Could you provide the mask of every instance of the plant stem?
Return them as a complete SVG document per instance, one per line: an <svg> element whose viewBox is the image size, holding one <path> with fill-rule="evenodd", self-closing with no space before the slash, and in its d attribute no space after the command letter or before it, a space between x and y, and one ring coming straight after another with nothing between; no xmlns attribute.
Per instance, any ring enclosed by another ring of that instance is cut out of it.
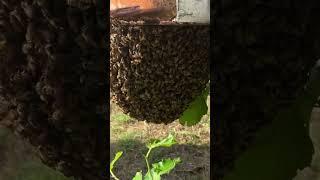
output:
<svg viewBox="0 0 320 180"><path fill-rule="evenodd" d="M153 148L149 148L149 149L145 157L145 159L147 166L148 171L146 172L149 173L150 171L150 166L148 160L149 155L152 149ZM151 172L150 174L153 180L153 178Z"/></svg>
<svg viewBox="0 0 320 180"><path fill-rule="evenodd" d="M153 148L150 148L147 153L146 156L148 158L150 153L152 149Z"/></svg>
<svg viewBox="0 0 320 180"><path fill-rule="evenodd" d="M119 177L118 179L112 171L111 169L110 172L112 176L115 180L119 180Z"/></svg>

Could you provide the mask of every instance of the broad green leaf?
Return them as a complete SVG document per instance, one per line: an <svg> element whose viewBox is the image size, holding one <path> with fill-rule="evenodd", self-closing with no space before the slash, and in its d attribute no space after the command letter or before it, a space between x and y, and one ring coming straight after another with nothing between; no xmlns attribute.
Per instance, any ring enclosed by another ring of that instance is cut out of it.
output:
<svg viewBox="0 0 320 180"><path fill-rule="evenodd" d="M147 172L145 176L144 175L144 180L153 180L152 177L151 172Z"/></svg>
<svg viewBox="0 0 320 180"><path fill-rule="evenodd" d="M209 93L209 88L206 88L204 92L202 94L195 98L195 99L183 113L181 117L179 119L180 124L190 126L194 125L200 122L202 116L206 114L208 110L208 107L206 103L206 100Z"/></svg>
<svg viewBox="0 0 320 180"><path fill-rule="evenodd" d="M161 176L157 173L152 170L146 174L144 178L144 180L160 180L161 178Z"/></svg>
<svg viewBox="0 0 320 180"><path fill-rule="evenodd" d="M143 177L141 170L139 173L138 171L132 180L144 180L142 179Z"/></svg>
<svg viewBox="0 0 320 180"><path fill-rule="evenodd" d="M161 161L157 163L152 164L153 168L152 169L153 173L154 171L155 173L160 175L167 174L173 169L174 169L177 164L181 162L180 158L170 159L171 158L167 159Z"/></svg>
<svg viewBox="0 0 320 180"><path fill-rule="evenodd" d="M175 144L176 144L176 142L173 135L171 134L169 134L165 139L161 140L154 140L151 142L147 144L147 146L150 150L151 149L159 147L170 147Z"/></svg>
<svg viewBox="0 0 320 180"><path fill-rule="evenodd" d="M123 152L121 151L119 152L117 152L115 157L112 161L110 165L110 171L112 171L114 167L115 162L122 156Z"/></svg>
<svg viewBox="0 0 320 180"><path fill-rule="evenodd" d="M152 164L153 167L152 168L150 172L149 172L145 175L144 180L159 180L161 179L161 175L167 174L173 169L174 169L177 164L181 162L180 158L176 158L174 159L166 159L157 163Z"/></svg>

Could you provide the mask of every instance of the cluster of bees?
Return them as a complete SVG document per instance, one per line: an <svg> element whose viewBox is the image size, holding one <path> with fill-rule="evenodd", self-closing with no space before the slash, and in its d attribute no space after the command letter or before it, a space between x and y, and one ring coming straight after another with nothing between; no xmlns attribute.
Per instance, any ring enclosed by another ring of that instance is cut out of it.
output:
<svg viewBox="0 0 320 180"><path fill-rule="evenodd" d="M0 5L0 32L2 42L0 68L0 96L1 102L0 121L11 129L17 134L23 137L38 149L39 155L44 163L62 172L67 176L73 176L78 179L108 179L105 173L105 166L107 159L107 145L105 140L107 129L106 123L107 111L106 93L107 81L105 67L105 58L108 52L106 35L108 18L103 16L103 12L90 1L85 0L78 4L74 1L56 0L1 0Z"/></svg>
<svg viewBox="0 0 320 180"><path fill-rule="evenodd" d="M112 98L122 109L132 117L137 119L155 123L169 123L179 118L183 112L194 98L202 92L209 80L209 26L204 25L200 25L172 23L169 25L162 25L158 23L144 25L139 21L135 22L116 19L112 19L111 23L110 56L110 82Z"/></svg>
<svg viewBox="0 0 320 180"><path fill-rule="evenodd" d="M215 15L214 44L214 63L213 72L214 94L213 106L215 110L216 127L214 127L216 133L215 146L215 154L214 179L220 179L225 174L232 170L234 159L244 151L250 144L259 130L274 119L278 112L290 106L302 91L308 77L308 73L319 57L320 39L318 32L320 28L315 15L318 11L319 5L308 3L304 4L298 1L285 2L261 0L263 1L249 1L246 5L233 1L222 3L213 10Z"/></svg>

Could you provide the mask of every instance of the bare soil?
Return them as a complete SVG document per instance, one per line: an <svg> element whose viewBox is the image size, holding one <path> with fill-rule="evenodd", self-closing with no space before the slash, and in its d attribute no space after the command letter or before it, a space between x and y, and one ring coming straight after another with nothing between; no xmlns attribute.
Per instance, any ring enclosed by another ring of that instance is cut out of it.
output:
<svg viewBox="0 0 320 180"><path fill-rule="evenodd" d="M175 136L178 143L170 148L162 148L154 151L151 155L151 162L154 163L159 161L164 158L169 158L180 157L182 161L169 175L163 177L163 179L170 180L209 180L210 176L210 124L209 113L205 115L200 123L191 127L185 127L179 124L178 119L169 125L155 124L147 123L135 120L123 114L120 108L111 102L111 148L110 155L112 159L117 151L123 151L123 155L116 164L115 173L121 180L131 180L137 171L142 170L145 174L146 170L146 167L143 155L147 150L145 144L152 139L160 139L166 137L170 132Z"/></svg>

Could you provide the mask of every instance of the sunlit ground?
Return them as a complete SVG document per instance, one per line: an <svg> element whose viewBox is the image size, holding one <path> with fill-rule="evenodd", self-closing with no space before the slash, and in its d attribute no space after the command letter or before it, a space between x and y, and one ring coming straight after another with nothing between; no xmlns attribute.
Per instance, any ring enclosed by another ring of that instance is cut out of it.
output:
<svg viewBox="0 0 320 180"><path fill-rule="evenodd" d="M170 148L162 148L154 151L151 155L151 162L157 162L163 158L173 157L181 157L182 162L169 175L164 177L165 180L209 180L210 164L210 123L209 116L210 112L204 116L200 123L192 127L185 127L181 125L176 121L168 125L161 125L149 124L132 119L122 113L121 109L111 102L111 157L113 157L117 151L123 151L123 155L116 165L115 174L122 180L131 180L137 171L142 170L146 173L146 167L143 155L147 150L145 143L152 139L157 139L166 137L171 132L176 138L178 144Z"/></svg>

